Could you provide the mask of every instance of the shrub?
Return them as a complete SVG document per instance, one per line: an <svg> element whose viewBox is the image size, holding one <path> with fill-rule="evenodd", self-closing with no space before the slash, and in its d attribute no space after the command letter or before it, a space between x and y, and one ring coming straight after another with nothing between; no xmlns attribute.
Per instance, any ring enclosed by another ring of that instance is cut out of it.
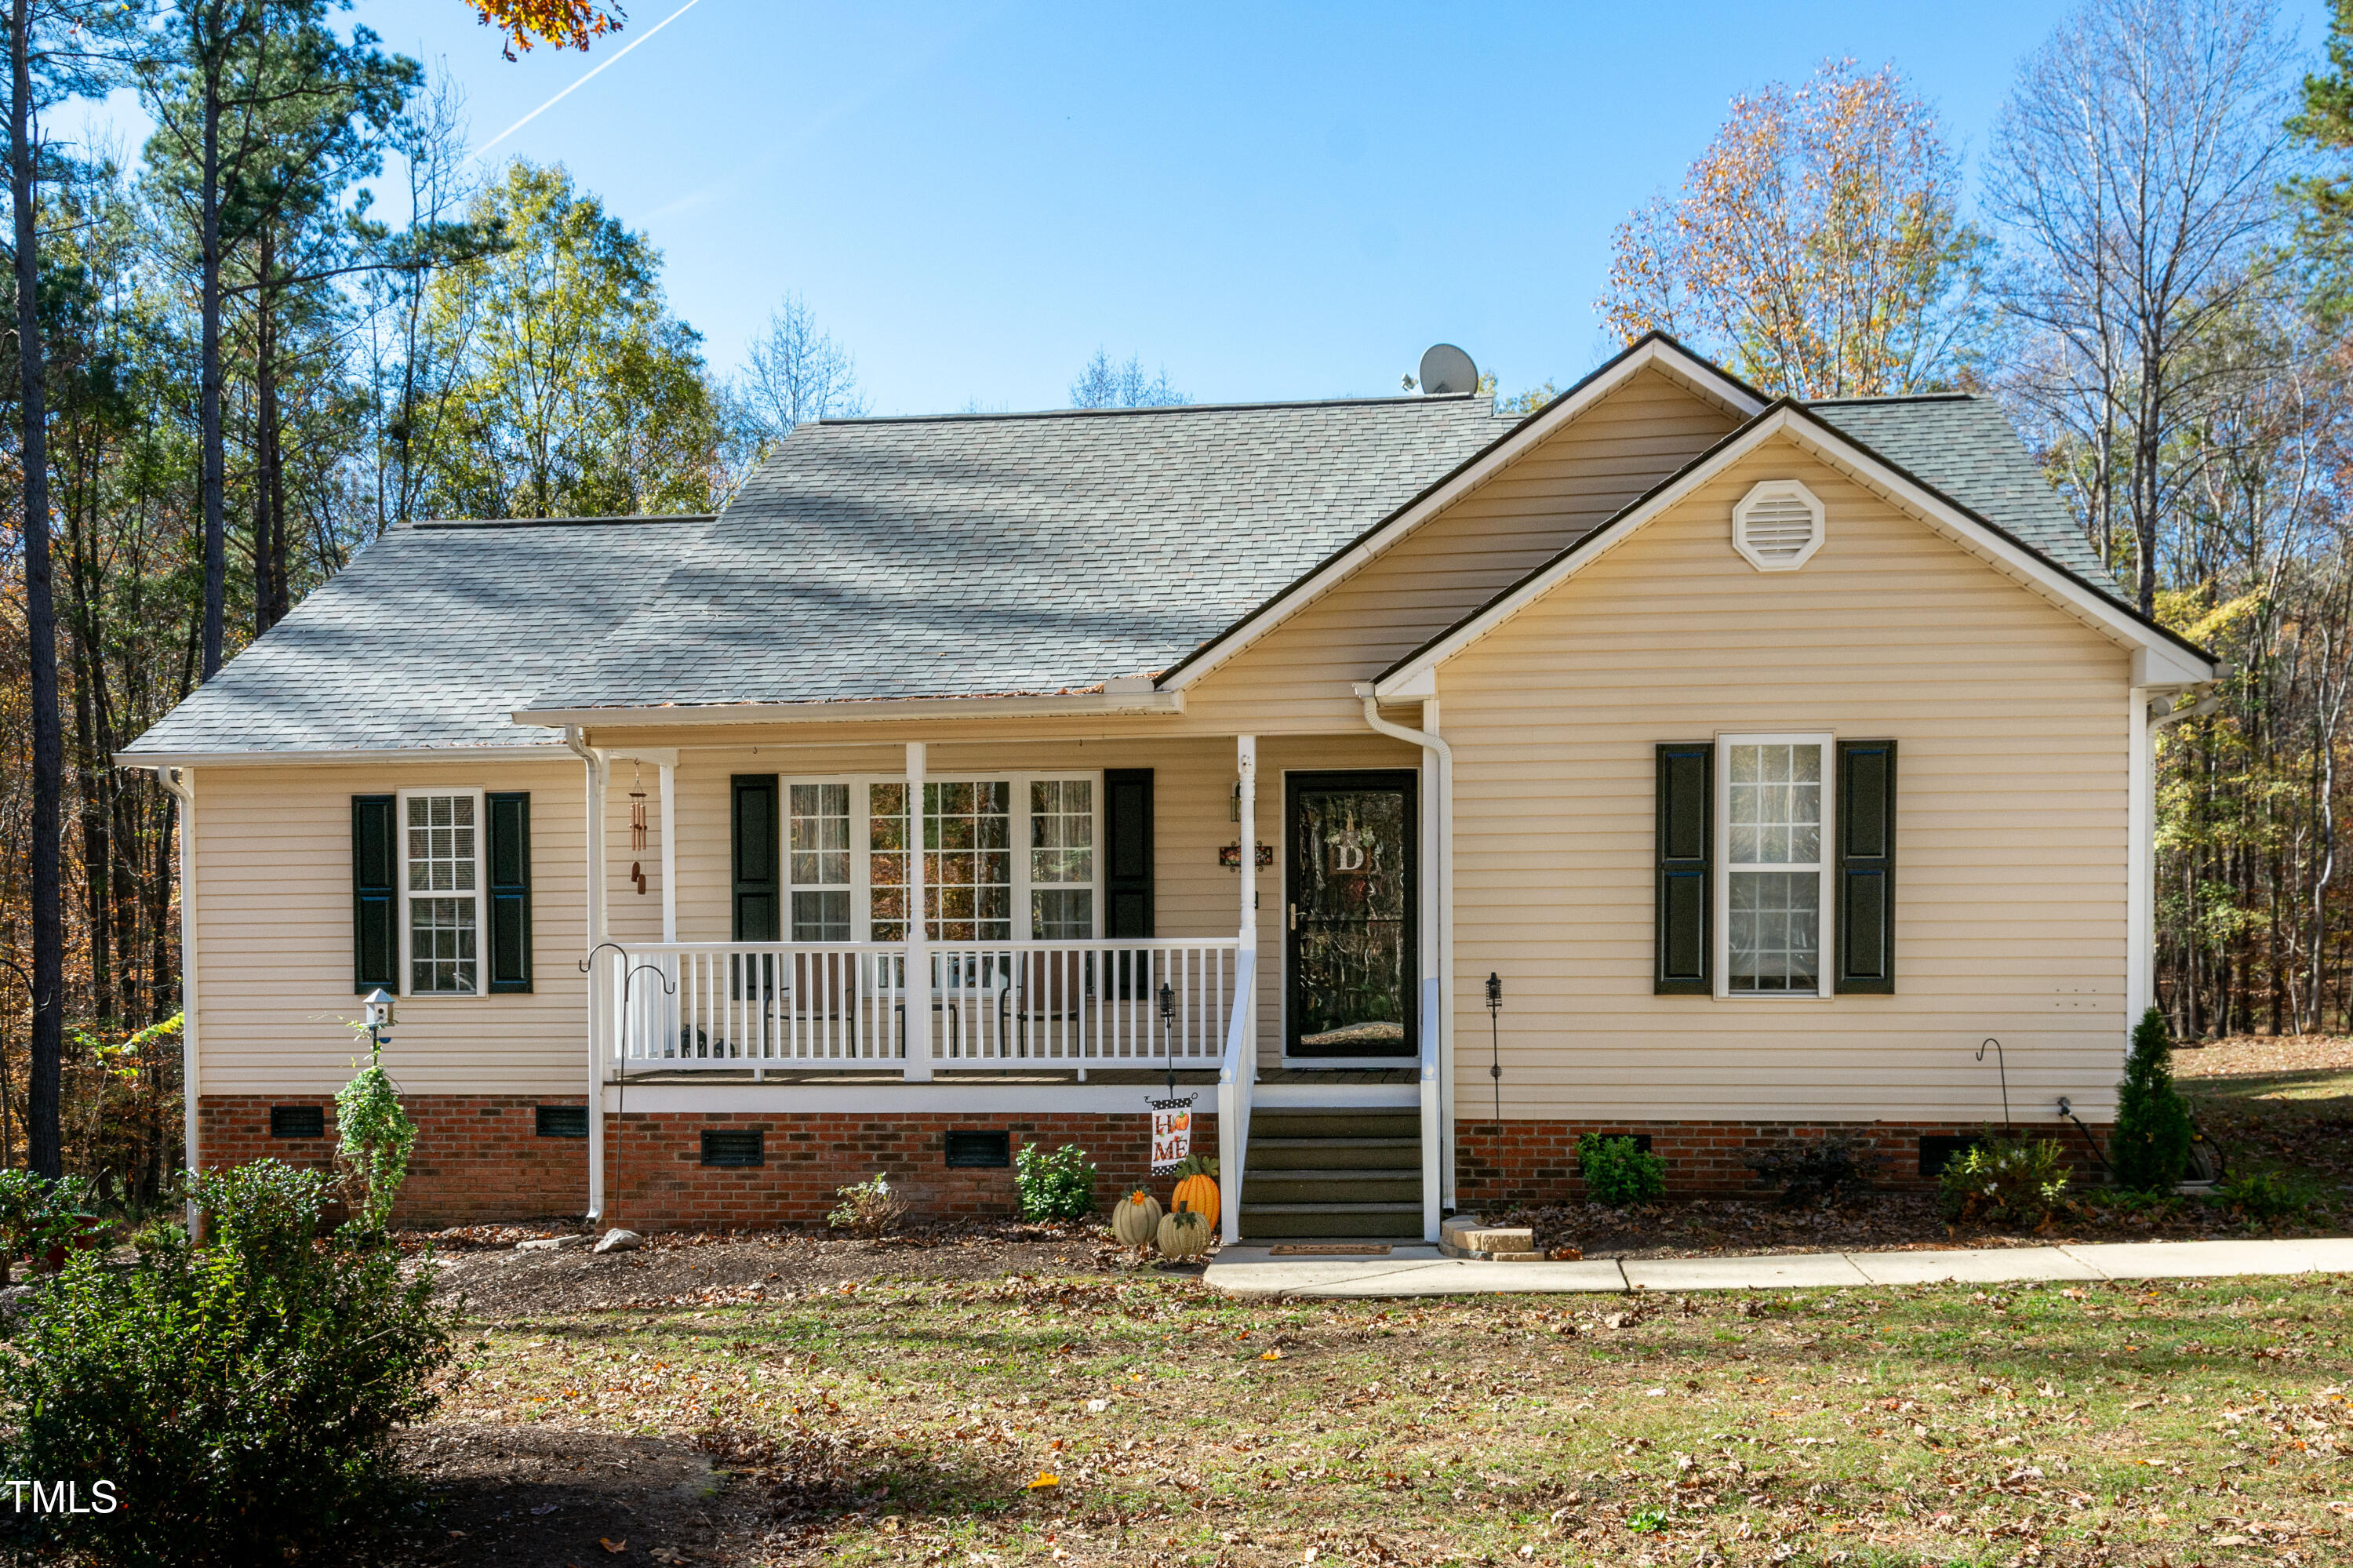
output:
<svg viewBox="0 0 2353 1568"><path fill-rule="evenodd" d="M1664 1192L1664 1161L1641 1148L1632 1137L1588 1134L1579 1139L1578 1152L1588 1201L1617 1207L1659 1197Z"/></svg>
<svg viewBox="0 0 2353 1568"><path fill-rule="evenodd" d="M1083 1149L1067 1144L1049 1155L1039 1144L1024 1143L1016 1156L1016 1183L1022 1218L1030 1221L1079 1219L1094 1211L1096 1167L1088 1161Z"/></svg>
<svg viewBox="0 0 2353 1568"><path fill-rule="evenodd" d="M71 1176L53 1182L27 1170L0 1170L0 1284L10 1282L12 1266L19 1257L28 1257L37 1264L53 1247L73 1236L80 1229L80 1218L94 1210L97 1193L84 1179Z"/></svg>
<svg viewBox="0 0 2353 1568"><path fill-rule="evenodd" d="M1977 1144L1952 1156L1939 1177L1943 1212L1949 1220L2038 1227L2049 1220L2063 1197L2069 1178L2062 1145L2052 1139L1988 1136Z"/></svg>
<svg viewBox="0 0 2353 1568"><path fill-rule="evenodd" d="M2192 1130L2189 1107L2173 1083L2170 1068L2170 1044L2163 1014L2152 1006L2134 1030L2124 1077L2119 1086L2116 1119L2110 1141L2110 1160L2117 1184L2135 1191L2168 1191L2181 1180L2190 1160Z"/></svg>
<svg viewBox="0 0 2353 1568"><path fill-rule="evenodd" d="M371 1037L371 1060L337 1093L337 1161L344 1169L346 1186L356 1189L357 1202L351 1206L370 1227L381 1228L389 1219L417 1134L403 1105L396 1086L380 1065L380 1049Z"/></svg>
<svg viewBox="0 0 2353 1568"><path fill-rule="evenodd" d="M2304 1177L2276 1172L2252 1172L2229 1176L2216 1188L2216 1195L2232 1210L2251 1219L2271 1222L2301 1217L2321 1197L2317 1184Z"/></svg>
<svg viewBox="0 0 2353 1568"><path fill-rule="evenodd" d="M828 1225L866 1239L878 1239L896 1228L907 1213L908 1202L891 1190L885 1174L879 1173L864 1182L837 1188L837 1196L843 1201L828 1215Z"/></svg>
<svg viewBox="0 0 2353 1568"><path fill-rule="evenodd" d="M454 1316L430 1303L431 1270L404 1281L398 1254L380 1231L355 1225L320 1234L331 1184L324 1175L267 1160L195 1179L215 1240L200 1247L172 1231L150 1233L140 1266L111 1268L88 1253L76 1257L15 1332L12 1356L0 1358L0 1415L9 1474L76 1483L84 1499L100 1479L113 1483L114 1512L19 1516L43 1544L113 1564L254 1564L312 1551L337 1557L400 1496L391 1434L434 1408L428 1380L449 1360Z"/></svg>
<svg viewBox="0 0 2353 1568"><path fill-rule="evenodd" d="M1747 1166L1764 1183L1782 1185L1781 1202L1791 1206L1819 1207L1868 1190L1884 1160L1861 1140L1843 1138L1825 1138L1793 1141L1764 1151Z"/></svg>

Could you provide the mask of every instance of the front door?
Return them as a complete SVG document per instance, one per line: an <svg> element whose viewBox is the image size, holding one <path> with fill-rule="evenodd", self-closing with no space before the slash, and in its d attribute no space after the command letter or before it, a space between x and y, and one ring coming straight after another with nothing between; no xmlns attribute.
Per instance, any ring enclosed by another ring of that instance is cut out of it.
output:
<svg viewBox="0 0 2353 1568"><path fill-rule="evenodd" d="M1413 1057L1419 1050L1416 997L1416 774L1404 772L1291 773L1286 787L1286 1054L1294 1057Z"/></svg>

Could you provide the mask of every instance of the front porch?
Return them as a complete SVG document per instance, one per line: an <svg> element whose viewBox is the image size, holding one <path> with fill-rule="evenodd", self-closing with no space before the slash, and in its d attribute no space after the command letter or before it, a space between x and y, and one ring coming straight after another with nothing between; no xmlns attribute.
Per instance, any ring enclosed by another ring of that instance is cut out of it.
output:
<svg viewBox="0 0 2353 1568"><path fill-rule="evenodd" d="M607 1115L822 1117L1089 1116L1117 1139L1172 1080L1214 1124L1222 1178L1225 1239L1258 1234L1437 1234L1444 1167L1436 886L1436 780L1411 770L1282 769L1284 810L1261 827L1256 737L1233 737L1229 776L1164 767L1156 804L1149 768L987 767L975 747L902 742L903 768L818 771L787 747L761 776L728 757L728 940L681 939L681 925L708 924L716 890L681 881L681 800L695 798L675 748L592 748L575 734L592 777L591 887L660 887L660 929L647 930L647 905L608 892L592 906L590 1189L601 1213ZM1351 820L1330 835L1365 912L1326 910L1287 862L1302 780L1362 790L1394 778L1382 821ZM1316 1123L1309 1160L1286 1123L1253 1142L1254 1107L1284 1116L1382 1117L1361 1140L1345 1137L1354 1122ZM629 875L613 876L614 772L628 768ZM1227 932L1201 932L1215 891L1228 899ZM1261 922L1262 889L1273 883L1283 918ZM659 781L653 811L641 785L649 762ZM1382 1190L1361 1203L1372 1166ZM907 818L922 802L920 840Z"/></svg>

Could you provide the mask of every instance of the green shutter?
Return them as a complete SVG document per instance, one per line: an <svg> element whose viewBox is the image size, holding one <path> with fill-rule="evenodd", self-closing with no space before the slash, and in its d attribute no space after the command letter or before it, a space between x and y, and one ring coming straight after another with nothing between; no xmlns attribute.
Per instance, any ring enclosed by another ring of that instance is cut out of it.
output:
<svg viewBox="0 0 2353 1568"><path fill-rule="evenodd" d="M1153 789L1152 769L1107 769L1104 778L1104 892L1106 921L1102 934L1107 938L1148 938L1155 937Z"/></svg>
<svg viewBox="0 0 2353 1568"><path fill-rule="evenodd" d="M1835 924L1837 965L1833 988L1840 993L1892 993L1895 989L1893 954L1895 850L1896 742L1891 739L1838 742L1838 826Z"/></svg>
<svg viewBox="0 0 2353 1568"><path fill-rule="evenodd" d="M779 782L775 775L742 775L732 778L732 868L733 884L732 937L735 941L775 941L780 939L781 896L779 847Z"/></svg>
<svg viewBox="0 0 2353 1568"><path fill-rule="evenodd" d="M379 987L392 992L400 991L396 873L398 842L394 795L368 795L352 797L353 922L354 947L354 992L361 995Z"/></svg>
<svg viewBox="0 0 2353 1568"><path fill-rule="evenodd" d="M1657 792L1654 991L1659 994L1712 994L1712 917L1713 742L1660 743L1656 747L1656 787Z"/></svg>
<svg viewBox="0 0 2353 1568"><path fill-rule="evenodd" d="M531 954L530 866L530 795L526 792L496 792L484 796L488 819L489 991L493 993L528 992L533 989Z"/></svg>

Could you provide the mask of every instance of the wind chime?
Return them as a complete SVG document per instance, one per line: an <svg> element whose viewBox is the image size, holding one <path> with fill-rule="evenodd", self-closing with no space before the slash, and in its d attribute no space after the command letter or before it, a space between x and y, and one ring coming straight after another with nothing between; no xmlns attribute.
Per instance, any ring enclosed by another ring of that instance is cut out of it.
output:
<svg viewBox="0 0 2353 1568"><path fill-rule="evenodd" d="M641 764L633 763L633 787L628 795L632 850L640 855L648 844L647 797L642 789ZM630 874L638 895L643 895L649 890L641 860L633 860Z"/></svg>

